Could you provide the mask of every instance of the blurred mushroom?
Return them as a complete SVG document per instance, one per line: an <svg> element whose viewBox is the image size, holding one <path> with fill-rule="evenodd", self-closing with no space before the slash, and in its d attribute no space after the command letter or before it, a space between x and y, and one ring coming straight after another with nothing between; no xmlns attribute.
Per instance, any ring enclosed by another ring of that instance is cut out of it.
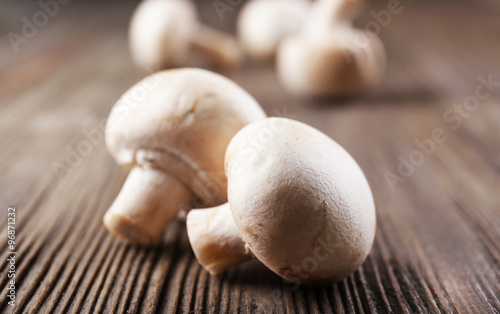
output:
<svg viewBox="0 0 500 314"><path fill-rule="evenodd" d="M367 257L373 244L376 226L375 207L370 187L362 171L352 157L338 144L318 130L299 122L282 118L270 118L250 124L237 133L228 146L225 161L225 170L228 177L228 203L209 209L191 211L186 219L189 239L196 257L203 267L213 274L217 274L254 256L270 269L288 281L307 284L331 283L341 280L357 269Z"/></svg>
<svg viewBox="0 0 500 314"><path fill-rule="evenodd" d="M104 223L110 232L131 243L150 244L156 242L167 224L178 214L181 205L188 206L194 195L202 200L207 207L227 202L227 180L224 174L224 156L228 143L238 130L253 121L265 118L265 114L259 105L248 93L231 81L217 74L198 69L179 69L160 72L138 83L125 93L114 107L107 122L106 135L106 143L110 153L129 175L120 193L104 217Z"/></svg>
<svg viewBox="0 0 500 314"><path fill-rule="evenodd" d="M222 71L230 70L238 66L241 61L241 50L235 38L199 23L195 5L189 0L144 0L139 4L132 17L129 30L129 44L133 60L140 67L152 71L181 66L197 64L212 66Z"/></svg>
<svg viewBox="0 0 500 314"><path fill-rule="evenodd" d="M324 0L315 3L308 19L301 32L284 40L278 49L277 65L278 75L284 87L293 93L308 97L346 96L354 94L374 85L381 79L385 66L385 50L381 41L375 34L352 28L352 19L360 9L361 5L359 1L352 1Z"/></svg>
<svg viewBox="0 0 500 314"><path fill-rule="evenodd" d="M244 48L252 59L263 62L269 61L273 61L279 44L283 38L298 31L302 26L307 16L311 2L307 0L251 0L245 4L239 16L237 26L239 39L240 39Z"/></svg>

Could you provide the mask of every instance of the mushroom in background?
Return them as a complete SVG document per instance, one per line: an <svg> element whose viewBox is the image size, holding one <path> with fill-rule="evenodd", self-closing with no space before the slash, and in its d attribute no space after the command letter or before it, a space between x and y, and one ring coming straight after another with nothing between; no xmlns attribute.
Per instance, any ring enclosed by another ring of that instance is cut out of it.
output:
<svg viewBox="0 0 500 314"><path fill-rule="evenodd" d="M208 209L192 210L187 216L187 231L192 248L200 264L212 274L216 274L256 256L268 268L290 282L305 284L324 284L339 281L353 272L363 263L370 251L374 240L376 226L375 207L370 187L362 171L354 159L337 143L316 129L297 121L281 118L268 118L250 124L237 133L228 146L225 159L225 169L228 180L228 203Z"/></svg>
<svg viewBox="0 0 500 314"><path fill-rule="evenodd" d="M384 72L386 59L383 45L379 38L374 34L357 29L352 26L352 20L362 7L362 2L357 0L319 0L313 4L307 21L300 32L285 39L278 49L277 68L279 78L286 89L295 94L308 97L348 96L362 91L376 84L381 78Z"/></svg>
<svg viewBox="0 0 500 314"><path fill-rule="evenodd" d="M280 42L287 36L299 31L306 19L311 3L309 0L251 0L245 4L238 18L237 30L239 38L245 50L252 59L262 62L271 62L273 61Z"/></svg>
<svg viewBox="0 0 500 314"><path fill-rule="evenodd" d="M127 172L128 176L120 193L104 217L104 224L111 233L131 243L151 244L157 241L166 226L177 214L181 206L189 206L194 196L202 200L204 206L214 206L227 201L227 179L224 174L224 157L227 146L234 135L243 127L252 122L267 117L259 105L248 93L231 81L217 74L205 70L195 69L176 69L157 73L138 83L125 93L113 108L107 123L106 132L106 142L108 150L116 161Z"/></svg>
<svg viewBox="0 0 500 314"><path fill-rule="evenodd" d="M235 38L199 23L195 5L190 0L144 0L139 4L132 17L129 29L129 44L133 60L140 67L151 72L158 70L189 65L197 65L213 67L221 72L231 70L239 66L242 58L241 48Z"/></svg>

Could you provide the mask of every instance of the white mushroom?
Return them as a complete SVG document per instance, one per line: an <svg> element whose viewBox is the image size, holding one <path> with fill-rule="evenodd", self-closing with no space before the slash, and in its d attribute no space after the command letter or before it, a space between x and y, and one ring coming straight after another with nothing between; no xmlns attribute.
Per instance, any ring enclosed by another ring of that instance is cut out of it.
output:
<svg viewBox="0 0 500 314"><path fill-rule="evenodd" d="M225 161L225 170L228 177L228 203L208 209L191 211L187 218L188 236L194 252L201 265L213 274L217 274L254 256L275 273L289 281L302 284L315 284L335 282L344 278L357 269L367 257L373 244L376 226L375 207L370 187L361 169L352 157L337 143L316 129L299 122L282 118L270 118L249 124L236 134L228 146Z"/></svg>
<svg viewBox="0 0 500 314"><path fill-rule="evenodd" d="M224 174L224 156L228 143L238 130L253 121L265 118L265 114L259 105L248 93L228 79L205 70L195 69L177 69L158 73L138 83L125 93L114 107L108 120L106 131L106 143L109 151L114 158L129 174L122 190L104 217L104 223L110 232L132 243L150 244L156 242L168 222L176 216L181 206L188 207L194 195L203 201L202 205L213 206L227 201L227 180Z"/></svg>
<svg viewBox="0 0 500 314"><path fill-rule="evenodd" d="M238 18L237 28L239 37L246 51L252 59L259 61L273 61L279 44L283 38L296 32L301 28L307 16L310 5L310 0L251 0L245 4Z"/></svg>
<svg viewBox="0 0 500 314"><path fill-rule="evenodd" d="M361 6L360 2L352 1L325 0L316 2L313 7L308 21L300 32L285 39L278 50L277 63L278 76L285 88L296 94L311 97L345 96L354 94L374 85L381 79L385 66L385 51L382 43L376 35L352 27L352 19L359 10Z"/></svg>
<svg viewBox="0 0 500 314"><path fill-rule="evenodd" d="M150 71L180 66L191 65L197 62L214 66L223 71L236 67L241 62L241 52L237 41L231 36L215 30L199 23L195 6L190 0L144 0L138 6L132 18L129 31L129 44L133 60L139 66Z"/></svg>

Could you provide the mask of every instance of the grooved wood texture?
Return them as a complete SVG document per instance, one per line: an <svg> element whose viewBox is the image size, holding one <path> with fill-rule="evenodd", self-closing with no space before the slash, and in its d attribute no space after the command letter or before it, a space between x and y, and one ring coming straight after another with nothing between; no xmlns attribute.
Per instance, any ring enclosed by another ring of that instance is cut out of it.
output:
<svg viewBox="0 0 500 314"><path fill-rule="evenodd" d="M377 205L378 229L373 250L361 268L342 282L327 286L294 288L255 261L214 277L199 267L189 246L183 221L172 222L156 247L144 248L122 244L106 232L101 222L104 213L119 191L125 176L109 156L101 138L96 136L88 154L60 179L52 169L53 162L64 162L69 150L77 149L86 139L85 132L96 130L120 95L143 76L131 63L127 50L126 29L134 2L70 2L15 55L5 35L12 31L20 33L22 16L32 16L38 9L35 3L7 1L0 5L0 235L0 253L0 311L16 313L125 313L228 313L500 313L500 86L472 110L464 112L459 127L456 120L446 121L443 115L476 91L480 76L500 81L500 29L499 8L460 3L401 1L404 8L380 33L388 49L389 63L387 77L380 86L364 95L350 99L310 102L293 97L281 88L271 68L249 64L233 78L258 99L269 115L284 115L308 123L329 135L351 152L365 172L372 187ZM401 155L406 161L417 147L413 141L429 139L436 128L442 129L446 138L415 170L392 190L384 177L387 171L397 174ZM6 303L7 269L6 212L8 205L17 205L17 251L16 270L17 304L13 309ZM218 20L210 0L202 5L203 17L218 28L230 28L237 11L226 13L224 23ZM359 26L373 20L368 12L358 21ZM386 2L380 1L376 10L384 9Z"/></svg>

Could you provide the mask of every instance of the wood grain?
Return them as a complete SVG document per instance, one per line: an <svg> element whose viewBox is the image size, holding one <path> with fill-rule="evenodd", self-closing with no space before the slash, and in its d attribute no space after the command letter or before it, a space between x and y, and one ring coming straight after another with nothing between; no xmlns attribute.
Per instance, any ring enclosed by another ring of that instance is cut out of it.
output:
<svg viewBox="0 0 500 314"><path fill-rule="evenodd" d="M381 29L380 35L387 46L389 60L387 76L380 86L358 97L323 101L309 101L292 96L282 89L272 68L249 63L232 78L259 100L269 115L284 115L310 124L334 138L352 154L366 173L376 200L378 229L372 252L360 269L341 282L329 286L293 288L255 260L216 277L211 276L199 266L190 249L183 221L175 221L167 229L160 243L150 249L125 245L108 234L102 224L102 217L122 186L125 176L110 157L101 137L76 166L59 176L53 169L53 162L64 163L69 151L87 140L85 132L96 131L114 103L125 90L145 75L132 65L127 49L126 34L128 20L135 2L70 2L15 55L6 37L8 32L20 32L22 16L31 16L39 9L36 4L11 2L1 8L0 39L0 178L0 233L6 235L8 205L17 205L16 308L7 305L7 240L0 241L0 311L12 313L154 313L500 313L500 86L462 119L459 127L443 118L447 111L474 94L480 76L500 81L498 54L500 50L500 6L485 2L434 2L402 1L403 12L393 16L389 25ZM436 128L442 129L446 138L415 170L392 190L385 177L387 171L397 174L401 156L406 159L418 148L414 141L429 139ZM217 28L230 30L238 12L227 12L223 22L218 19L211 2L200 4L203 19ZM356 24L363 26L374 18L367 11ZM384 10L386 2L378 1L374 10Z"/></svg>

